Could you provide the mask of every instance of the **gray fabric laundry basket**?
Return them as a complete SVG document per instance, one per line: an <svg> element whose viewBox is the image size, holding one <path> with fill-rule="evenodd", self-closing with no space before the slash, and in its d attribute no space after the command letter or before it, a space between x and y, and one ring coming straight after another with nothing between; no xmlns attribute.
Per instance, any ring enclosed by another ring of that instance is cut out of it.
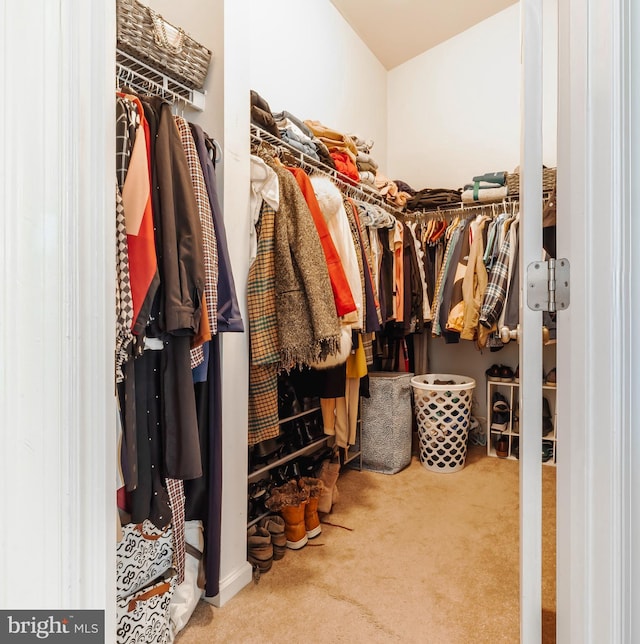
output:
<svg viewBox="0 0 640 644"><path fill-rule="evenodd" d="M412 434L411 373L385 372L371 372L369 376L370 398L362 398L361 413L362 425L361 440L363 469L388 474L395 474L411 463Z"/></svg>

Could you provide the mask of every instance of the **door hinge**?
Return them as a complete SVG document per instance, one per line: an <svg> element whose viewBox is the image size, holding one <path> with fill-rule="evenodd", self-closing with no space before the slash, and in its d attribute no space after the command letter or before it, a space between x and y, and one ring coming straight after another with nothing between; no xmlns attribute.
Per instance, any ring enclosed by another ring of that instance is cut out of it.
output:
<svg viewBox="0 0 640 644"><path fill-rule="evenodd" d="M568 308L570 301L570 265L568 259L550 259L546 261L539 261L529 264L527 268L527 305L531 310L554 312Z"/></svg>

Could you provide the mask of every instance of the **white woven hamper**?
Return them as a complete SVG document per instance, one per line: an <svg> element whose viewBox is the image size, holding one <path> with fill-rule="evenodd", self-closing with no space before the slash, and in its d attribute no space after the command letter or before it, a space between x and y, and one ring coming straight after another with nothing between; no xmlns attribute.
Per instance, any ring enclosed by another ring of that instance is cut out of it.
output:
<svg viewBox="0 0 640 644"><path fill-rule="evenodd" d="M456 472L463 468L466 460L468 435L473 392L476 383L474 379L464 376L448 374L427 374L414 377L411 381L414 395L414 407L418 430L420 451L419 456L422 464L426 469L437 472Z"/></svg>
<svg viewBox="0 0 640 644"><path fill-rule="evenodd" d="M362 430L361 435L362 463L364 469L387 474L395 474L409 465L411 461L412 428L411 383L412 373L386 372L370 372L369 377L370 398L362 398L361 408Z"/></svg>

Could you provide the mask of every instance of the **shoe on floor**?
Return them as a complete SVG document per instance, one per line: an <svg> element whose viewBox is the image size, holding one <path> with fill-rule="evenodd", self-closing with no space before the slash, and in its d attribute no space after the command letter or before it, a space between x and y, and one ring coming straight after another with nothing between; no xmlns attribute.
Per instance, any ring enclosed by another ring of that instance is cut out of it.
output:
<svg viewBox="0 0 640 644"><path fill-rule="evenodd" d="M269 571L271 569L273 560L273 548L271 538L269 531L256 525L252 525L248 530L247 535L247 553L249 562L259 574Z"/></svg>
<svg viewBox="0 0 640 644"><path fill-rule="evenodd" d="M278 515L274 514L263 518L259 523L260 527L265 529L270 533L273 550L273 560L276 561L282 559L286 552L286 547L285 524L284 519Z"/></svg>

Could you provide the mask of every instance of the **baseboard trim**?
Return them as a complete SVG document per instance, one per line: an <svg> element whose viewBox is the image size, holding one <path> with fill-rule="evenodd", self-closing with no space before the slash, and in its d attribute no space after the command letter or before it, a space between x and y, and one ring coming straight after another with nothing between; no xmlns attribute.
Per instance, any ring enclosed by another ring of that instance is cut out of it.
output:
<svg viewBox="0 0 640 644"><path fill-rule="evenodd" d="M217 607L221 607L247 585L252 581L252 567L248 562L244 562L244 564L234 571L224 579L220 581L220 587L218 595L211 597L204 596L204 600L212 604Z"/></svg>

